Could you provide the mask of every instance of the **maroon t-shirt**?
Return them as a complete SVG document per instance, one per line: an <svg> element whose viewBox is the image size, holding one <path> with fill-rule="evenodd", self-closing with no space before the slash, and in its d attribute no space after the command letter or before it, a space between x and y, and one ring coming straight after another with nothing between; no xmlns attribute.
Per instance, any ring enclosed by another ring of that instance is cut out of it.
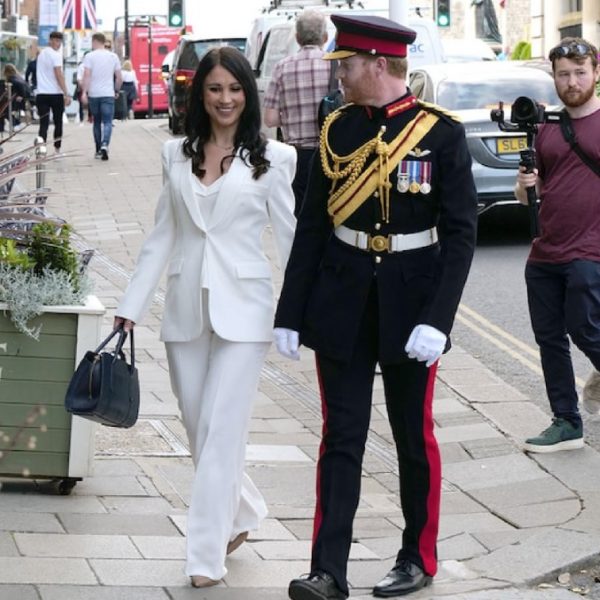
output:
<svg viewBox="0 0 600 600"><path fill-rule="evenodd" d="M563 263L578 259L600 261L600 179L570 148L564 138L559 124L545 124L540 126L535 145L537 165L542 182L540 195L541 201L539 214L540 234L533 242L529 260L542 262ZM578 144L600 166L600 110L589 115L572 121Z"/></svg>

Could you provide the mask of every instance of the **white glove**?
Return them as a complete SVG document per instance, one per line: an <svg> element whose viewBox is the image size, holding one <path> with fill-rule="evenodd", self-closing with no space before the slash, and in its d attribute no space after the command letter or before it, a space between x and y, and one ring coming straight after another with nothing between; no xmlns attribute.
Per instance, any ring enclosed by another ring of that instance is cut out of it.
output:
<svg viewBox="0 0 600 600"><path fill-rule="evenodd" d="M429 367L435 363L441 356L445 348L447 337L444 333L429 325L421 324L414 328L405 347L405 350L410 358L414 358L420 361L426 361L426 366Z"/></svg>
<svg viewBox="0 0 600 600"><path fill-rule="evenodd" d="M285 328L274 328L273 333L276 346L279 353L285 357L295 360L299 360L300 356L298 351L299 347L299 332Z"/></svg>

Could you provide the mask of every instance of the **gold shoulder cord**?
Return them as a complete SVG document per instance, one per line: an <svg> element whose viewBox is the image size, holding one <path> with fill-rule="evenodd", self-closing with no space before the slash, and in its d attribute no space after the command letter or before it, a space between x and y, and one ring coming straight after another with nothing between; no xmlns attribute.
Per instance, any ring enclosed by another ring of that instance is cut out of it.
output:
<svg viewBox="0 0 600 600"><path fill-rule="evenodd" d="M360 175L369 156L375 151L379 162L377 170L379 174L378 192L383 220L387 222L389 218L389 201L391 185L389 181L389 170L388 163L389 149L388 144L381 139L386 130L385 125L381 127L375 138L368 141L351 153L345 156L340 156L333 152L328 142L328 134L331 124L342 114L342 110L339 109L328 115L321 130L319 147L321 160L325 175L332 180L328 205L332 204L349 189ZM346 177L346 181L336 190L337 182ZM333 171L330 166L330 159L333 166Z"/></svg>
<svg viewBox="0 0 600 600"><path fill-rule="evenodd" d="M445 115L454 121L458 122L462 122L461 118L456 114L436 104L431 103L420 100L417 100L418 104L426 109L430 109L434 112Z"/></svg>

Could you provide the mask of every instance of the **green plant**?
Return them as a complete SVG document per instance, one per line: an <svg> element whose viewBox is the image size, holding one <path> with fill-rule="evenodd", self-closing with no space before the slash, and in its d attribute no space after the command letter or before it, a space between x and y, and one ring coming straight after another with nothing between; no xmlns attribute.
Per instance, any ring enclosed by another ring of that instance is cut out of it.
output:
<svg viewBox="0 0 600 600"><path fill-rule="evenodd" d="M91 282L84 272L91 253L80 254L72 244L72 228L59 219L46 215L45 204L48 193L46 189L13 192L16 177L35 165L52 160L43 153L36 152L34 146L5 157L0 155L0 301L7 304L11 319L18 330L37 339L41 328L33 328L28 324L31 319L43 312L43 306L82 304L86 295L91 289Z"/></svg>

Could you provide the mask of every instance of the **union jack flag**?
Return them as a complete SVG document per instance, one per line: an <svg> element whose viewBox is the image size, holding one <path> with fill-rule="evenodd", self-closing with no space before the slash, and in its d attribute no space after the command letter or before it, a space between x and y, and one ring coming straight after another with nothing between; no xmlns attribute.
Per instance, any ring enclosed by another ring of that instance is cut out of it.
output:
<svg viewBox="0 0 600 600"><path fill-rule="evenodd" d="M97 27L95 0L63 0L61 15L62 30L95 30Z"/></svg>

